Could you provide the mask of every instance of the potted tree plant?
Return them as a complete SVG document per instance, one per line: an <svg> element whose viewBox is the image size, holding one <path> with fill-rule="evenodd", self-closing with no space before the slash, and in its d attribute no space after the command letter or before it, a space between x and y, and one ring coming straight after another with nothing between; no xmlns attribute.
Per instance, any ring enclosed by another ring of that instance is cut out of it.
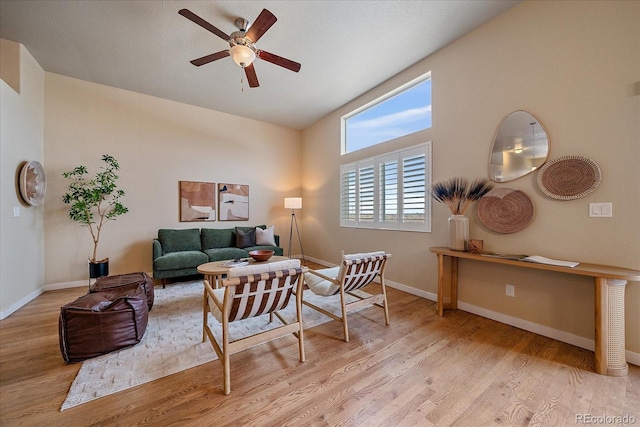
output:
<svg viewBox="0 0 640 427"><path fill-rule="evenodd" d="M101 159L105 164L92 180L87 178L88 172L86 166L82 165L76 167L70 171L63 173L63 177L71 180L67 193L63 195L63 203L71 205L68 214L69 218L79 223L87 228L91 235L93 243L93 252L89 262L90 279L108 275L108 258L97 260L97 251L103 225L109 221L128 212L128 208L123 205L120 200L125 194L123 190L117 188L116 182L118 178L116 174L120 167L116 159L110 155L104 154Z"/></svg>

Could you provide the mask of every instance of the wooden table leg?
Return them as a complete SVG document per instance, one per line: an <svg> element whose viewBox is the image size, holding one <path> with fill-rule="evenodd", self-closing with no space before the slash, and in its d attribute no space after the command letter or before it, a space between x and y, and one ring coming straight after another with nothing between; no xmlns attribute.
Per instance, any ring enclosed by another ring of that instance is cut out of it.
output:
<svg viewBox="0 0 640 427"><path fill-rule="evenodd" d="M624 294L626 281L601 278L595 278L595 369L597 373L612 376L625 376L628 372L628 366L626 362L625 351Z"/></svg>
<svg viewBox="0 0 640 427"><path fill-rule="evenodd" d="M216 274L218 273L214 274L205 274L204 278L208 281L212 288L213 289L217 289L221 288L221 286L222 274Z"/></svg>
<svg viewBox="0 0 640 427"><path fill-rule="evenodd" d="M452 256L451 260L450 283L450 299L451 299L449 308L455 310L457 309L458 289L458 258L453 258Z"/></svg>
<svg viewBox="0 0 640 427"><path fill-rule="evenodd" d="M437 298L437 302L436 306L437 314L442 317L444 313L444 255L440 254L437 255L438 261L438 283Z"/></svg>
<svg viewBox="0 0 640 427"><path fill-rule="evenodd" d="M442 254L438 254L438 289L436 309L439 316L443 316L445 309L457 309L458 279L458 258L447 256L446 257ZM447 284L449 288L448 302L445 302L445 288Z"/></svg>

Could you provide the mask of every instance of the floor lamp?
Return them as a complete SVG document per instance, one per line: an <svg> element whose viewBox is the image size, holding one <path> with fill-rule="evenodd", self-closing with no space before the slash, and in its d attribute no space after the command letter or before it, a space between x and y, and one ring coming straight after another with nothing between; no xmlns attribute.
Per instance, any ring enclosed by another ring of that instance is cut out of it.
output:
<svg viewBox="0 0 640 427"><path fill-rule="evenodd" d="M285 209L291 209L291 219L289 240L288 253L288 257L291 258L291 254L293 231L294 223L302 255L303 263L305 260L304 253L301 240L296 217L295 212L296 209L302 209L302 197L293 197L291 198L284 198L284 205Z"/></svg>

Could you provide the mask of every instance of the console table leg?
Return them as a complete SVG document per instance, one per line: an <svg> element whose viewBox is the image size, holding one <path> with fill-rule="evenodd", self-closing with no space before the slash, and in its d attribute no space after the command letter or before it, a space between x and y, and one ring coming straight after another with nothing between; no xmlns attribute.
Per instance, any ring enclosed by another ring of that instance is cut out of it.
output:
<svg viewBox="0 0 640 427"><path fill-rule="evenodd" d="M451 299L449 308L457 310L458 288L458 258L452 258L451 261L450 291L450 295Z"/></svg>
<svg viewBox="0 0 640 427"><path fill-rule="evenodd" d="M443 316L444 312L444 309L457 309L458 277L458 258L446 256L438 254L438 289L436 309L439 316ZM449 289L448 293L449 297L445 299L445 288L447 284Z"/></svg>
<svg viewBox="0 0 640 427"><path fill-rule="evenodd" d="M597 373L612 376L625 376L628 372L628 366L626 362L625 351L624 297L626 280L619 280L600 278L595 278L595 369Z"/></svg>
<svg viewBox="0 0 640 427"><path fill-rule="evenodd" d="M442 317L444 313L444 256L438 253L438 282L437 299L436 310L438 315Z"/></svg>

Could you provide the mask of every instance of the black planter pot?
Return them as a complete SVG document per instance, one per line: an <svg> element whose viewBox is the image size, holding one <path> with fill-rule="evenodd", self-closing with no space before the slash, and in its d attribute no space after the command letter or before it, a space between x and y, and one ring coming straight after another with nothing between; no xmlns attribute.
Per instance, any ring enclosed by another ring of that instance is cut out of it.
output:
<svg viewBox="0 0 640 427"><path fill-rule="evenodd" d="M89 273L91 279L109 275L109 259L107 258L100 261L94 262L89 261Z"/></svg>

